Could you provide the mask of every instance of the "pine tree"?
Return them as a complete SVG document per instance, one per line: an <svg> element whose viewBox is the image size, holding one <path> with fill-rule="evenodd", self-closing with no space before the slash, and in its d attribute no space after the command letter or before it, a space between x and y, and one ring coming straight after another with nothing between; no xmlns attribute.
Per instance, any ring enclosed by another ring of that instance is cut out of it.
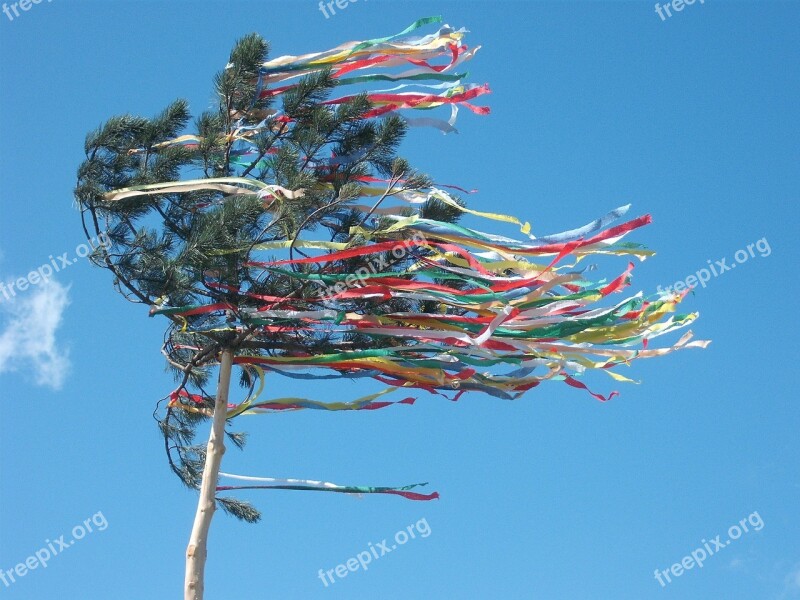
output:
<svg viewBox="0 0 800 600"><path fill-rule="evenodd" d="M319 288L304 280L269 272L257 280L246 266L258 244L283 240L297 241L303 232L322 229L329 240L356 246L365 241L349 233L352 227L366 224L379 229L383 224L368 211L348 206L360 195L361 178L377 175L388 179L385 196L429 188L430 179L412 169L396 152L408 128L401 116L391 115L379 121L364 117L372 107L364 93L334 107L323 104L337 84L328 68L308 76L282 97L281 118L270 117L271 99L257 94L260 67L267 59L268 43L255 33L236 42L228 66L213 79L219 107L196 118L197 147L170 144L190 125L188 102L178 99L153 119L125 115L113 118L86 137L86 161L80 166L76 192L87 237L104 233L111 243L94 254L93 262L112 271L116 288L130 301L155 307L217 304L220 310L182 318L163 311L171 320L162 350L180 385L170 397L192 405L192 411L168 406L159 421L171 469L187 487L202 492L190 552L202 565L190 568L187 581L196 597L202 597L202 566L205 560L205 541L215 501L224 511L249 522L257 522L261 514L251 505L233 498L217 497L214 490L225 437L237 448L245 446L245 434L224 430L233 354L255 356L299 351L320 355L337 343L355 352L394 342L355 335L336 342L325 336L311 335L300 339L292 332L263 331L238 310L261 307L258 297L296 298L319 303ZM244 178L277 186L274 197L241 188L210 192L206 189L127 198L119 194L109 199L114 190L171 182L198 168L207 179ZM247 164L233 162L236 131L259 127L253 139L259 153ZM414 309L411 302L359 300L348 303L364 314L380 314ZM426 217L454 223L460 213L432 200L422 209ZM213 418L208 446L195 444L196 427ZM208 390L212 367L221 365L216 394ZM336 156L357 156L354 160L322 166L331 152ZM250 370L242 370L241 386L252 389L256 381ZM347 260L348 273L368 263L369 257ZM282 201L284 192L304 190L290 202ZM400 269L405 261L390 258L390 269ZM292 256L304 254L299 248L289 247ZM190 386L200 394L181 394Z"/></svg>

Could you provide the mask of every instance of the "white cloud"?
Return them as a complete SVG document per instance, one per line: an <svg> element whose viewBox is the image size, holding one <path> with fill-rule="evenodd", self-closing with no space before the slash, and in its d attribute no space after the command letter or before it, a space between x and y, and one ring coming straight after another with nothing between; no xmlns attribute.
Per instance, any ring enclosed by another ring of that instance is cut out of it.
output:
<svg viewBox="0 0 800 600"><path fill-rule="evenodd" d="M3 302L0 296L0 330L0 373L20 371L30 373L36 384L58 389L62 386L70 366L68 350L56 341L56 331L62 322L63 314L68 304L68 288L52 280L46 280L25 294L20 294L11 302Z"/></svg>

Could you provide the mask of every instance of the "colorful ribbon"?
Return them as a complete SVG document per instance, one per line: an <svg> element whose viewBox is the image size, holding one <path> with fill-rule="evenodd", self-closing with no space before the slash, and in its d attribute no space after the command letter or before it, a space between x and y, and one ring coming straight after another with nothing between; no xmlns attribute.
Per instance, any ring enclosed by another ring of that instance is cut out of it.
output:
<svg viewBox="0 0 800 600"><path fill-rule="evenodd" d="M560 381L607 402L619 392L593 393L582 380L587 371L600 371L618 382L633 382L617 371L637 359L657 357L679 349L705 347L709 341L694 341L688 331L673 345L652 349L651 340L690 326L698 313L674 314L685 294L634 295L611 302L630 285L634 264L629 258L646 259L653 252L624 238L652 221L648 214L625 220L631 206L622 206L583 226L553 235L534 236L529 222L513 216L466 208L442 186L386 194L388 181L369 175L358 175L358 198L380 198L379 206L342 200L340 209L365 214L365 221L351 228L349 240L315 239L278 239L227 252L249 252L242 281L259 282L275 276L289 280L303 293L269 296L249 285L233 286L207 272L205 287L225 293L224 300L185 306L154 305L150 313L182 318L183 335L208 332L208 324L227 316L229 332L252 331L247 343L270 352L240 352L233 363L257 375L259 388L239 404L229 404L227 416L303 410L375 410L395 404L414 404L412 396L389 402L383 395L416 388L457 401L465 392L479 392L510 401L546 381ZM443 26L433 35L405 37L439 17L420 20L396 36L344 44L325 52L276 58L261 66L258 96L275 98L292 90L299 78L329 68L341 86L390 81L398 85L390 89L368 91L371 118L406 109L424 110L450 106L450 120L408 118L408 122L452 131L459 106L481 115L489 111L468 102L489 92L488 86L463 83L466 74L454 71L476 52L462 44L464 31ZM294 190L239 176L144 185L108 192L106 201L149 201L162 195L204 191L213 200L197 206L198 212L248 195L262 199L264 211L279 213L286 203L301 202L308 193L333 192L335 169L364 159L365 152L306 161L321 174L318 189ZM348 402L324 402L295 397L261 399L267 375L273 373L297 379L372 378L390 387L383 391ZM439 497L400 488L343 486L316 481L222 475L248 483L219 489L296 489L339 492L395 494L418 501ZM274 112L259 125L238 126L227 141L234 143L230 159L237 170L258 159L253 138L287 116ZM518 227L522 239L485 232L470 226L430 219L424 208L437 202L473 221L500 222ZM609 278L590 279L593 269L579 263L598 255L622 256L627 262ZM169 407L202 413L209 399L180 390L172 395ZM324 349L279 347L274 340L288 337L326 339ZM161 145L196 145L202 142L198 136L180 136ZM346 92L324 103L334 107L355 97ZM371 340L368 349L354 349L352 338ZM366 222L366 214L381 220Z"/></svg>

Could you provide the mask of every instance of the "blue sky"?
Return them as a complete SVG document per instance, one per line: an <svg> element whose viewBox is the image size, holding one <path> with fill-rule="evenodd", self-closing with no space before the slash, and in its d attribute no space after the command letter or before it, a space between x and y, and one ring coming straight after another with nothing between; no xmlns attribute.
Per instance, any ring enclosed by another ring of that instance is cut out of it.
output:
<svg viewBox="0 0 800 600"><path fill-rule="evenodd" d="M688 297L685 306L702 314L692 329L711 346L636 363L630 373L640 385L610 385L605 377L593 386L623 393L606 405L563 384L541 386L514 403L469 394L456 404L425 396L413 407L332 415L310 411L248 419L251 440L244 454L228 450L226 471L370 485L429 481L442 499L424 504L392 497L278 492L242 494L263 510L263 521L254 527L219 514L213 523L206 586L208 600L239 598L637 598L800 598L800 422L795 394L798 326L788 300L798 296L797 278L786 274L798 261L800 83L797 76L799 4L790 2L696 2L662 21L651 2L431 2L359 0L326 19L315 2L55 1L36 4L12 20L0 15L0 280L7 283L67 252L72 258L84 240L71 194L86 132L123 111L151 116L176 97L187 97L195 114L210 105L212 75L225 64L233 40L254 30L272 41L273 56L323 50L341 42L393 34L421 16L441 14L450 25L469 27L468 44L484 46L469 66L472 81L491 83L490 117L461 113L458 136L414 130L402 153L437 180L479 189L470 206L524 216L541 235L576 227L630 201L636 214L651 213L655 222L631 236L659 252L634 271L633 288L652 293L724 258L731 268ZM152 413L155 401L175 386L159 352L164 325L114 293L108 274L80 260L9 301L0 295L0 571L9 570L88 519L95 531L0 591L2 598L136 599L181 597L185 549L196 501L169 472ZM423 519L429 531L326 588L318 576ZM750 531L662 587L654 577L743 520ZM269 394L346 400L367 392L360 383L308 385L272 378ZM755 252L736 263L749 243Z"/></svg>

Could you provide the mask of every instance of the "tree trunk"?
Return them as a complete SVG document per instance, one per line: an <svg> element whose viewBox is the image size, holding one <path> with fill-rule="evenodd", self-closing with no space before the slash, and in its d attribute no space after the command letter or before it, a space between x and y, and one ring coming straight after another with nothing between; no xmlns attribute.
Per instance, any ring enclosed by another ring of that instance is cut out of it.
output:
<svg viewBox="0 0 800 600"><path fill-rule="evenodd" d="M204 572L207 555L207 544L209 528L216 506L216 489L222 457L225 451L224 436L233 357L233 350L225 349L222 353L217 393L213 416L213 421L207 447L207 451L197 509L186 555L185 600L204 600Z"/></svg>

